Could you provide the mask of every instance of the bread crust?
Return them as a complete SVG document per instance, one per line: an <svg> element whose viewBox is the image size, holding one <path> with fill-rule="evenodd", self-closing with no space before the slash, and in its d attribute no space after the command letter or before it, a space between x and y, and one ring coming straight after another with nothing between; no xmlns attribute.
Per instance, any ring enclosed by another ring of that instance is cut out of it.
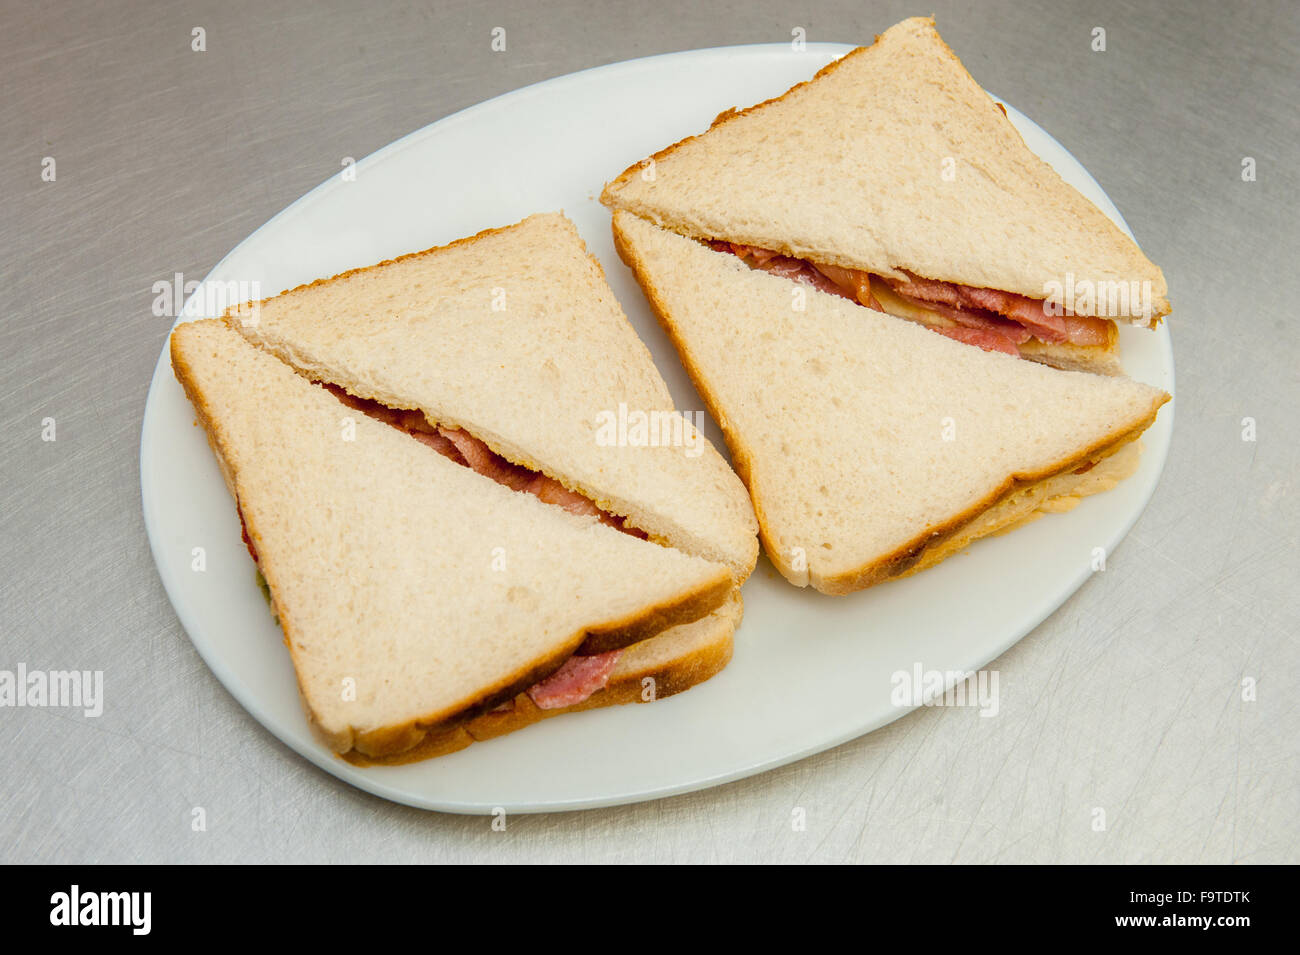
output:
<svg viewBox="0 0 1300 955"><path fill-rule="evenodd" d="M725 565L718 565L717 573L701 585L671 601L645 607L626 616L589 625L566 638L553 653L503 678L483 692L442 709L401 723L363 730L350 726L334 733L324 727L298 684L308 721L319 738L340 756L353 749L370 758L390 757L410 750L432 737L438 747L455 744L455 729L466 720L495 707L555 672L581 647L589 653L618 649L645 640L671 627L701 618L720 606L734 587L732 577ZM190 401L218 461L223 477L245 521L246 531L254 549L261 538L254 516L241 508L240 477L217 426L215 413L197 384L182 341L186 325L223 324L219 318L181 325L170 338L170 354L174 373ZM296 626L291 614L274 597L279 592L278 569L263 559L258 563L271 595L297 675Z"/></svg>
<svg viewBox="0 0 1300 955"><path fill-rule="evenodd" d="M1011 475L1001 487L965 511L944 522L932 526L888 555L845 573L810 581L819 592L834 595L844 595L908 573L932 553L942 551L947 541L978 518L997 507L1013 495L1089 464L1094 464L1110 456L1135 439L1154 421L1157 411L1164 401L1159 401L1140 425L1107 439L1112 442L1067 459L1063 463L1035 473ZM932 566L951 553L947 553L925 565Z"/></svg>
<svg viewBox="0 0 1300 955"><path fill-rule="evenodd" d="M431 731L410 749L388 756L371 756L354 749L340 756L356 766L399 765L452 753L478 742L499 737L552 717L606 706L657 701L684 691L709 679L725 668L731 659L734 647L734 632L743 614L739 591L734 589L734 609L724 607L717 614L716 631L710 640L687 655L676 657L657 667L635 667L616 672L607 685L580 703L561 708L540 709L523 690L490 709L453 726ZM653 680L654 695L645 699L645 679ZM498 712L495 708L507 705Z"/></svg>
<svg viewBox="0 0 1300 955"><path fill-rule="evenodd" d="M799 586L810 585L824 594L844 595L906 573L929 551L938 548L961 529L1014 494L1026 488L1110 456L1145 431L1155 419L1160 407L1171 398L1162 391L1142 419L1039 471L1011 474L1001 486L956 516L929 527L892 552L843 573L823 578L793 569L770 537L763 500L752 491L750 452L734 429L675 322L643 263L620 228L617 215L611 220L615 247L622 260L630 267L661 327L669 337L695 387L722 430L736 470L750 492L759 524L759 537L771 562L786 579Z"/></svg>
<svg viewBox="0 0 1300 955"><path fill-rule="evenodd" d="M437 255L462 245L468 245L491 235L507 232L534 218L557 216L567 222L567 218L557 213L535 213L516 223L504 226L485 229L473 235L457 239L443 245L404 254L369 265L349 269L326 278L319 278L257 301L243 303L227 308L219 318L233 328L235 323L244 321L241 315L244 309L255 309L273 299L297 294L313 287L326 285L405 261Z"/></svg>
<svg viewBox="0 0 1300 955"><path fill-rule="evenodd" d="M618 208L615 198L617 190L648 165L661 161L682 147L717 127L773 104L780 102L804 87L808 86L837 69L852 57L867 53L871 46L856 48L818 70L810 79L794 85L780 95L745 108L732 107L718 114L710 125L708 130L682 139L631 165L603 187L599 201L609 209ZM793 254L787 249L775 249L784 254ZM719 238L715 236L695 236L699 238ZM880 35L875 35L873 40L879 40Z"/></svg>

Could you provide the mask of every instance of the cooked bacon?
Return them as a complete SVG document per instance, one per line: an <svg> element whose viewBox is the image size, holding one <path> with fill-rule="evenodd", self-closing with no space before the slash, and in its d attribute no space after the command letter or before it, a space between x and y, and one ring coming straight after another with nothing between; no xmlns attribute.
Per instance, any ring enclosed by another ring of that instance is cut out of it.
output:
<svg viewBox="0 0 1300 955"><path fill-rule="evenodd" d="M981 309L954 307L942 304L926 302L900 293L896 293L906 300L929 309L963 327L982 330L998 334L1017 345L1027 342L1032 336L1030 331L1018 323L992 312Z"/></svg>
<svg viewBox="0 0 1300 955"><path fill-rule="evenodd" d="M1044 342L1059 343L1067 340L1066 327L1062 316L1048 314L1043 301L1030 299L1017 294L986 288L979 288L921 278L908 272L906 281L892 281L895 291L922 304L939 304L966 309L976 309L1002 316L1023 326L1035 337Z"/></svg>
<svg viewBox="0 0 1300 955"><path fill-rule="evenodd" d="M444 435L438 432L410 431L410 436L459 464L467 465L467 462L454 443Z"/></svg>
<svg viewBox="0 0 1300 955"><path fill-rule="evenodd" d="M761 262L755 261L755 267L780 277L792 280L828 293L851 299L856 301L855 295L837 284L811 264L801 259L780 255L773 255L764 258Z"/></svg>
<svg viewBox="0 0 1300 955"><path fill-rule="evenodd" d="M572 656L551 676L528 689L527 694L540 709L554 709L579 704L606 686L622 652L616 650L605 653L586 656Z"/></svg>
<svg viewBox="0 0 1300 955"><path fill-rule="evenodd" d="M536 474L532 471L514 464L493 452L484 442L460 429L440 426L439 433L453 444L471 469L513 490L526 491Z"/></svg>
<svg viewBox="0 0 1300 955"><path fill-rule="evenodd" d="M927 326L931 331L962 342L979 347L987 351L1001 352L1018 358L1020 353L1015 343L1005 336L989 329L959 326Z"/></svg>
<svg viewBox="0 0 1300 955"><path fill-rule="evenodd" d="M958 287L949 283L925 279L906 272L908 277L906 281L891 279L885 279L895 292L904 297L925 303L937 303L959 308L963 303Z"/></svg>
<svg viewBox="0 0 1300 955"><path fill-rule="evenodd" d="M814 264L815 268L839 287L846 296L873 310L884 311L872 293L870 273L826 264Z"/></svg>
<svg viewBox="0 0 1300 955"><path fill-rule="evenodd" d="M537 474L527 490L545 502L559 506L571 513L601 517L606 515L591 500L580 494L570 490L558 481L544 474Z"/></svg>
<svg viewBox="0 0 1300 955"><path fill-rule="evenodd" d="M1039 340L1050 343L1060 343L1067 340L1067 330L1063 315L1053 315L1049 313L1044 301L1031 299L1021 295L990 289L965 286L955 286L963 302L1009 317L1028 328Z"/></svg>
<svg viewBox="0 0 1300 955"><path fill-rule="evenodd" d="M710 244L715 251L730 252L760 270L856 301L856 290L852 284L842 285L820 267L801 259L780 254L771 250L729 242L715 242Z"/></svg>
<svg viewBox="0 0 1300 955"><path fill-rule="evenodd" d="M247 525L241 507L237 504L237 512L240 519L241 527L241 536L251 557L255 564L260 564L256 551L248 534Z"/></svg>
<svg viewBox="0 0 1300 955"><path fill-rule="evenodd" d="M1013 293L928 279L905 271L905 280L877 278L888 283L895 293L916 304L934 311L967 328L999 332L1016 344L1022 344L1032 337L1046 343L1069 343L1081 346L1107 346L1110 341L1110 322L1098 318L1051 313L1045 301ZM877 310L884 311L870 291L871 273L830 265L821 265L751 246L719 241L709 243L716 251L730 251L763 270L835 293Z"/></svg>
<svg viewBox="0 0 1300 955"><path fill-rule="evenodd" d="M1110 343L1113 325L1110 320L1091 316L1067 315L1063 316L1067 333L1067 340L1072 344L1083 346L1106 346Z"/></svg>
<svg viewBox="0 0 1300 955"><path fill-rule="evenodd" d="M790 257L777 255L764 259L763 264L753 263L754 267L780 277L795 280L799 280L808 270L807 264L801 260Z"/></svg>
<svg viewBox="0 0 1300 955"><path fill-rule="evenodd" d="M741 258L752 257L760 267L770 259L780 255L776 251L734 243L727 243L729 250Z"/></svg>

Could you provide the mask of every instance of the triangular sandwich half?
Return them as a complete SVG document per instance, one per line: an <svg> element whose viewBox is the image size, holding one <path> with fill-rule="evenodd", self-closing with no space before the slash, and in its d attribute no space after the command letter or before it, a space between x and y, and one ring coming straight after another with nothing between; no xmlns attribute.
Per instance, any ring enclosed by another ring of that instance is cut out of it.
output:
<svg viewBox="0 0 1300 955"><path fill-rule="evenodd" d="M712 242L751 265L922 324L959 341L1061 367L1118 374L1116 320L1151 326L1170 311L1163 274L1127 235L1029 149L1007 117L974 80L925 17L897 23L869 46L852 51L776 99L720 115L708 132L683 140L629 168L606 187L601 198L609 208L634 212L672 231Z"/></svg>
<svg viewBox="0 0 1300 955"><path fill-rule="evenodd" d="M1108 489L1136 468L1139 437L1169 396L1161 390L1124 378L1061 370L966 346L916 325L814 289L793 297L788 281L748 267L738 259L627 213L613 214L616 247L628 263L726 437L734 463L753 499L764 547L775 566L793 583L838 595L932 565L977 538L1009 528L1046 511L1068 509L1080 496Z"/></svg>
<svg viewBox="0 0 1300 955"><path fill-rule="evenodd" d="M668 389L572 223L560 213L534 215L517 224L304 286L228 313L231 326L311 379L332 385L359 407L437 442L446 437L469 465L518 483L535 473L549 480L547 494L561 503L598 508L606 518L685 552L728 564L738 585L752 572L757 556L756 522L743 485L690 418L675 411Z"/></svg>
<svg viewBox="0 0 1300 955"><path fill-rule="evenodd" d="M633 646L613 674L605 673L609 702L620 702L644 672L668 677L660 696L706 677L725 663L739 607L729 566L653 543L501 485L381 421L354 412L326 389L309 381L217 320L181 324L172 335L172 364L208 435L245 526L246 539L265 579L294 664L305 709L316 731L334 751L357 762L420 758L459 748L472 740L471 726L486 736L517 694L546 684L586 646L604 650ZM591 666L579 659L572 674L542 700L558 709ZM519 725L539 717L521 713Z"/></svg>

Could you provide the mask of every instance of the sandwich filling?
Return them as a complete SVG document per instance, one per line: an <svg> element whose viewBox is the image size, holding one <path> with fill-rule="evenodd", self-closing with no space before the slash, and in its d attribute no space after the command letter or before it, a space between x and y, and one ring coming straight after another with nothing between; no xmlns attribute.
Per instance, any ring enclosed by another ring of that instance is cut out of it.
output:
<svg viewBox="0 0 1300 955"><path fill-rule="evenodd" d="M1069 314L1053 314L1046 301L1007 292L922 278L904 270L905 280L893 279L865 271L815 263L758 247L723 241L710 241L711 249L737 255L751 267L845 298L869 308L922 324L941 335L988 350L1023 357L1022 347L1031 342L1108 349L1118 335L1113 322L1107 319Z"/></svg>
<svg viewBox="0 0 1300 955"><path fill-rule="evenodd" d="M534 704L543 710L567 707L584 702L598 690L604 689L622 654L622 649L586 656L573 655L555 673L529 688L526 692ZM510 700L498 710L508 710L513 708L514 701Z"/></svg>

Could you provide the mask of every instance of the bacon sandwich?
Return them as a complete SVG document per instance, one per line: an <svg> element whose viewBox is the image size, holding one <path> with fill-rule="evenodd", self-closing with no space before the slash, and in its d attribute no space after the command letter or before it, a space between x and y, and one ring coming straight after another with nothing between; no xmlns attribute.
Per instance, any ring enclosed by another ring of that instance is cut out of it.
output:
<svg viewBox="0 0 1300 955"><path fill-rule="evenodd" d="M211 320L181 324L171 336L172 363L216 454L294 665L306 713L319 738L339 756L357 764L404 762L441 755L553 715L615 703L657 700L704 681L726 666L741 613L739 589L757 558L756 522L744 487L715 449L673 406L666 386L570 221L553 214L300 287ZM673 441L601 434L600 422L621 408L659 415Z"/></svg>
<svg viewBox="0 0 1300 955"><path fill-rule="evenodd" d="M710 128L633 165L604 187L602 203L733 254L750 267L845 298L862 308L901 317L964 344L1061 368L1119 374L1117 321L1152 327L1170 312L1164 275L1123 231L1028 148L1002 109L974 80L936 31L932 18L913 18L886 30L871 47L857 48L776 99L721 114Z"/></svg>
<svg viewBox="0 0 1300 955"><path fill-rule="evenodd" d="M979 538L1004 531L1053 511L1069 510L1083 497L1111 488L1137 468L1140 436L1170 396L1162 390L1123 377L1057 369L934 334L923 326L812 287L796 300L787 278L750 267L731 252L720 252L627 211L613 214L614 240L726 438L733 464L751 494L765 552L787 581L840 595L932 566Z"/></svg>

